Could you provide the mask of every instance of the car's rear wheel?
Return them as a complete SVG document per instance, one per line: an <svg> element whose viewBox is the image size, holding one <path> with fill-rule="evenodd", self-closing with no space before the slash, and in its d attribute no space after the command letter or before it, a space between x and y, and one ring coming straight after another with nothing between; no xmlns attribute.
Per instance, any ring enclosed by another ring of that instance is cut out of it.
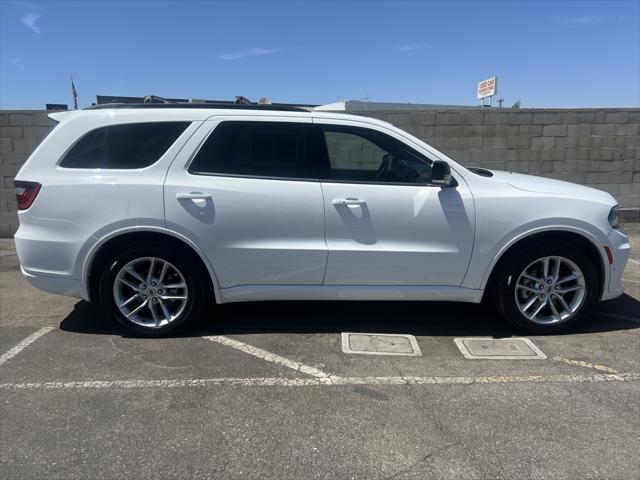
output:
<svg viewBox="0 0 640 480"><path fill-rule="evenodd" d="M593 303L597 293L598 283L597 271L592 262L582 251L568 244L545 244L532 246L530 252L520 251L507 264L499 275L498 282L495 289L497 306L511 324L522 330L533 333L555 333L566 329L580 321Z"/></svg>
<svg viewBox="0 0 640 480"><path fill-rule="evenodd" d="M122 252L116 253L108 264L109 268L103 273L100 284L100 301L117 321L133 332L144 335L163 335L176 332L200 313L204 299L203 282L198 279L199 272L193 265L190 258L168 248L151 244L136 244Z"/></svg>

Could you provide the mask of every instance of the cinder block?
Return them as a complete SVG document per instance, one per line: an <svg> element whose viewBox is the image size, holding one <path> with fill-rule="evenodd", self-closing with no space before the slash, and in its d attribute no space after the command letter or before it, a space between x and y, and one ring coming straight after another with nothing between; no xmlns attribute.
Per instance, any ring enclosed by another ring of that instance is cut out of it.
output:
<svg viewBox="0 0 640 480"><path fill-rule="evenodd" d="M40 126L25 126L27 127L22 127L24 132L24 137L35 137L40 142L49 132L49 128Z"/></svg>
<svg viewBox="0 0 640 480"><path fill-rule="evenodd" d="M564 137L556 137L555 146L558 148L564 148L562 149L570 148L574 148L578 146L578 138L580 137L574 136L568 136Z"/></svg>
<svg viewBox="0 0 640 480"><path fill-rule="evenodd" d="M35 115L31 113L27 114L19 113L9 113L9 121L10 125L17 126L31 126L35 125Z"/></svg>
<svg viewBox="0 0 640 480"><path fill-rule="evenodd" d="M461 122L460 114L456 112L457 113L441 112L437 112L436 117L436 125L459 125Z"/></svg>
<svg viewBox="0 0 640 480"><path fill-rule="evenodd" d="M521 173L528 173L529 171L529 162L527 161L507 161L506 164L506 169L509 171Z"/></svg>
<svg viewBox="0 0 640 480"><path fill-rule="evenodd" d="M601 146L604 148L621 148L626 146L626 140L630 137L622 136L605 136L601 138Z"/></svg>
<svg viewBox="0 0 640 480"><path fill-rule="evenodd" d="M479 136L484 137L495 136L495 126L491 125L473 125L469 127L466 127L468 132L468 136Z"/></svg>
<svg viewBox="0 0 640 480"><path fill-rule="evenodd" d="M557 161L566 159L566 149L549 149L542 151L542 159L546 161Z"/></svg>
<svg viewBox="0 0 640 480"><path fill-rule="evenodd" d="M612 158L617 159L633 159L638 157L638 149L634 148L625 148L621 149L614 149Z"/></svg>
<svg viewBox="0 0 640 480"><path fill-rule="evenodd" d="M603 137L599 136L578 136L578 146L581 147L597 148L602 147L602 143Z"/></svg>
<svg viewBox="0 0 640 480"><path fill-rule="evenodd" d="M581 184L585 184L585 178L586 174L577 172L553 172L553 178L564 181Z"/></svg>
<svg viewBox="0 0 640 480"><path fill-rule="evenodd" d="M466 164L470 159L470 151L468 150L451 150L445 153L453 159L461 163Z"/></svg>
<svg viewBox="0 0 640 480"><path fill-rule="evenodd" d="M411 112L411 116L412 120L415 125L435 125L435 118L436 116L434 112L418 111L416 112Z"/></svg>
<svg viewBox="0 0 640 480"><path fill-rule="evenodd" d="M548 149L552 148L555 144L555 137L544 136L542 137L533 137L531 140L531 148L536 149Z"/></svg>
<svg viewBox="0 0 640 480"><path fill-rule="evenodd" d="M13 164L4 163L0 164L0 176L5 177L9 177L13 178L21 167L21 165L17 164ZM13 188L13 184L12 183L11 188Z"/></svg>
<svg viewBox="0 0 640 480"><path fill-rule="evenodd" d="M516 125L531 124L533 120L533 113L527 112L512 112L508 114L508 120L510 125Z"/></svg>
<svg viewBox="0 0 640 480"><path fill-rule="evenodd" d="M603 172L587 172L585 181L590 184L604 184L609 183L609 173Z"/></svg>
<svg viewBox="0 0 640 480"><path fill-rule="evenodd" d="M534 116L533 117L532 122L535 124L551 124L555 123L556 117L556 115L551 113L545 112L537 112L532 115Z"/></svg>
<svg viewBox="0 0 640 480"><path fill-rule="evenodd" d="M543 150L520 149L516 151L518 161L540 161L542 158L542 154Z"/></svg>
<svg viewBox="0 0 640 480"><path fill-rule="evenodd" d="M593 149L589 151L589 159L592 160L609 160L613 159L613 150L611 149L606 149L602 148L604 149Z"/></svg>
<svg viewBox="0 0 640 480"><path fill-rule="evenodd" d="M640 136L629 136L624 138L626 138L626 146L629 147L640 147Z"/></svg>
<svg viewBox="0 0 640 480"><path fill-rule="evenodd" d="M562 160L558 161L554 161L553 166L553 173L560 172L575 172L577 169L577 162L579 161L573 160Z"/></svg>
<svg viewBox="0 0 640 480"><path fill-rule="evenodd" d="M576 112L558 112L554 123L577 124L580 120L580 115Z"/></svg>
<svg viewBox="0 0 640 480"><path fill-rule="evenodd" d="M611 124L592 124L592 135L605 136L611 136L615 135L615 125Z"/></svg>
<svg viewBox="0 0 640 480"><path fill-rule="evenodd" d="M19 126L2 126L0 129L0 138L21 138L24 134L23 127Z"/></svg>
<svg viewBox="0 0 640 480"><path fill-rule="evenodd" d="M543 128L543 136L565 136L567 133L567 124L558 124L556 125L545 125Z"/></svg>
<svg viewBox="0 0 640 480"><path fill-rule="evenodd" d="M622 160L615 160L611 161L604 161L598 162L597 169L592 170L594 171L597 170L603 172L609 172L624 171L624 165ZM630 171L632 170L627 170Z"/></svg>
<svg viewBox="0 0 640 480"><path fill-rule="evenodd" d="M553 161L541 161L539 162L529 162L529 173L551 173L553 170Z"/></svg>
<svg viewBox="0 0 640 480"><path fill-rule="evenodd" d="M43 113L37 113L35 116L35 125L38 126L44 126L50 128L55 124L55 122L49 118L47 113L45 112L41 112Z"/></svg>
<svg viewBox="0 0 640 480"><path fill-rule="evenodd" d="M483 137L466 137L464 138L459 138L459 148L464 149L481 148L483 144Z"/></svg>
<svg viewBox="0 0 640 480"><path fill-rule="evenodd" d="M532 136L530 137L542 136L543 129L543 125L520 125L518 128L518 135L521 136Z"/></svg>
<svg viewBox="0 0 640 480"><path fill-rule="evenodd" d="M640 183L631 183L629 184L624 184L620 185L620 193L626 195L640 195Z"/></svg>
<svg viewBox="0 0 640 480"><path fill-rule="evenodd" d="M616 123L621 124L628 123L629 117L629 113L626 111L621 111L617 112L607 112L605 115L605 123Z"/></svg>
<svg viewBox="0 0 640 480"><path fill-rule="evenodd" d="M617 124L613 127L615 127L615 134L618 135L634 136L640 135L640 124L636 123L630 123L628 124Z"/></svg>
<svg viewBox="0 0 640 480"><path fill-rule="evenodd" d="M12 142L10 138L3 138L1 139L0 140L0 152L11 152L12 150Z"/></svg>
<svg viewBox="0 0 640 480"><path fill-rule="evenodd" d="M411 123L411 117L410 113L389 113L386 117L386 121L395 125L403 125Z"/></svg>
<svg viewBox="0 0 640 480"><path fill-rule="evenodd" d="M508 125L495 125L495 137L514 137L519 135L519 130L518 126Z"/></svg>
<svg viewBox="0 0 640 480"><path fill-rule="evenodd" d="M484 118L484 112L480 111L466 110L461 112L460 117L460 123L466 125L479 125L483 124Z"/></svg>
<svg viewBox="0 0 640 480"><path fill-rule="evenodd" d="M484 161L478 164L477 165L483 168L489 169L492 170L505 170L506 168L506 163L503 161L498 161L493 160L489 161Z"/></svg>
<svg viewBox="0 0 640 480"><path fill-rule="evenodd" d="M27 159L30 153L24 152L3 152L1 155L2 161L3 163L16 164L23 164Z"/></svg>
<svg viewBox="0 0 640 480"><path fill-rule="evenodd" d="M502 148L506 147L506 138L502 137L485 137L484 140L484 147L489 148Z"/></svg>
<svg viewBox="0 0 640 480"><path fill-rule="evenodd" d="M588 159L588 155L589 149L585 148L574 148L570 149L566 150L567 159L570 160L584 160Z"/></svg>
<svg viewBox="0 0 640 480"><path fill-rule="evenodd" d="M13 140L13 150L17 152L31 152L35 149L39 142L37 138L33 137L27 137L23 138L17 138Z"/></svg>
<svg viewBox="0 0 640 480"><path fill-rule="evenodd" d="M515 149L526 149L530 148L531 142L531 137L527 136L521 137L511 137L507 138L507 147Z"/></svg>
<svg viewBox="0 0 640 480"><path fill-rule="evenodd" d="M494 150L494 158L495 160L499 160L512 161L517 160L517 152L516 150L506 149L501 149L499 148Z"/></svg>
<svg viewBox="0 0 640 480"><path fill-rule="evenodd" d="M627 183L631 183L633 180L633 172L613 172L608 174L609 175L608 179L609 183L616 183L620 184Z"/></svg>
<svg viewBox="0 0 640 480"><path fill-rule="evenodd" d="M485 124L489 125L508 124L508 114L499 112L486 112L485 119Z"/></svg>
<svg viewBox="0 0 640 480"><path fill-rule="evenodd" d="M7 113L0 113L0 127L10 126L9 125L9 114Z"/></svg>
<svg viewBox="0 0 640 480"><path fill-rule="evenodd" d="M491 149L473 149L469 151L470 153L470 161L489 161L494 159L495 155L495 151Z"/></svg>
<svg viewBox="0 0 640 480"><path fill-rule="evenodd" d="M603 123L605 120L605 111L601 110L595 110L590 111L582 112L580 114L580 121L583 123Z"/></svg>
<svg viewBox="0 0 640 480"><path fill-rule="evenodd" d="M603 191L604 191L612 195L616 196L620 194L620 185L616 184L590 184L588 185Z"/></svg>
<svg viewBox="0 0 640 480"><path fill-rule="evenodd" d="M576 124L568 125L567 130L567 135L571 136L576 135L591 135L591 130L592 124L582 123L580 124Z"/></svg>

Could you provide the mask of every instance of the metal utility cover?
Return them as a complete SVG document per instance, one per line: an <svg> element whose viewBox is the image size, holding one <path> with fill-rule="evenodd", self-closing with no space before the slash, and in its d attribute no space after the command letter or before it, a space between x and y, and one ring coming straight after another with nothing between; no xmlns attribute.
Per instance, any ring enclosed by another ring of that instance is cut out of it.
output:
<svg viewBox="0 0 640 480"><path fill-rule="evenodd" d="M465 358L470 359L546 359L547 357L532 341L526 338L506 338L502 339L484 338L456 338L453 340Z"/></svg>
<svg viewBox="0 0 640 480"><path fill-rule="evenodd" d="M342 350L344 353L355 354L378 355L397 356L421 356L421 351L414 336L410 335L394 334L379 334L342 332Z"/></svg>

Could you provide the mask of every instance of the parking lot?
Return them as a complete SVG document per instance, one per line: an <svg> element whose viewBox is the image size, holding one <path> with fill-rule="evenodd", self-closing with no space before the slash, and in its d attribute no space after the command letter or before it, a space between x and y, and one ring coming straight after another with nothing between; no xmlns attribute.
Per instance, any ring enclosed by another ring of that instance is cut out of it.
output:
<svg viewBox="0 0 640 480"><path fill-rule="evenodd" d="M389 302L295 302L222 305L178 338L150 339L131 338L102 316L100 309L84 301L44 294L30 287L21 276L12 240L1 240L0 311L1 476L5 479L54 478L398 478L633 478L640 466L640 224L625 226L632 238L632 256L624 275L627 294L613 301L598 304L585 323L568 335L526 337L544 358L466 358L458 345L472 336L500 340L521 337L488 306L445 303ZM345 354L342 333L412 334L417 344L369 336L355 338L349 347L405 350L415 355Z"/></svg>

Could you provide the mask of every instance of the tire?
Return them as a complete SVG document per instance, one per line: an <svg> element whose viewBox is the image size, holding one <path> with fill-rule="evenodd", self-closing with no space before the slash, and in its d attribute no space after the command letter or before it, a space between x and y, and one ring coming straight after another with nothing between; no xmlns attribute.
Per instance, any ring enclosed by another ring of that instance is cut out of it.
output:
<svg viewBox="0 0 640 480"><path fill-rule="evenodd" d="M536 334L548 334L566 331L581 321L594 302L598 292L599 280L597 270L592 260L581 250L567 243L558 243L543 242L536 244L530 244L513 255L498 275L494 290L496 305L507 321L521 331ZM549 258L547 276L544 275L545 258ZM556 274L555 267L560 264L560 271ZM540 281L534 281L533 278L545 280L544 284Z"/></svg>
<svg viewBox="0 0 640 480"><path fill-rule="evenodd" d="M100 279L99 290L99 298L103 307L111 316L132 333L143 336L161 336L176 333L200 315L207 293L199 260L189 253L166 246L147 242L135 243L113 255ZM149 276L149 271L153 263L153 275ZM160 284L159 280L164 272L164 277Z"/></svg>

